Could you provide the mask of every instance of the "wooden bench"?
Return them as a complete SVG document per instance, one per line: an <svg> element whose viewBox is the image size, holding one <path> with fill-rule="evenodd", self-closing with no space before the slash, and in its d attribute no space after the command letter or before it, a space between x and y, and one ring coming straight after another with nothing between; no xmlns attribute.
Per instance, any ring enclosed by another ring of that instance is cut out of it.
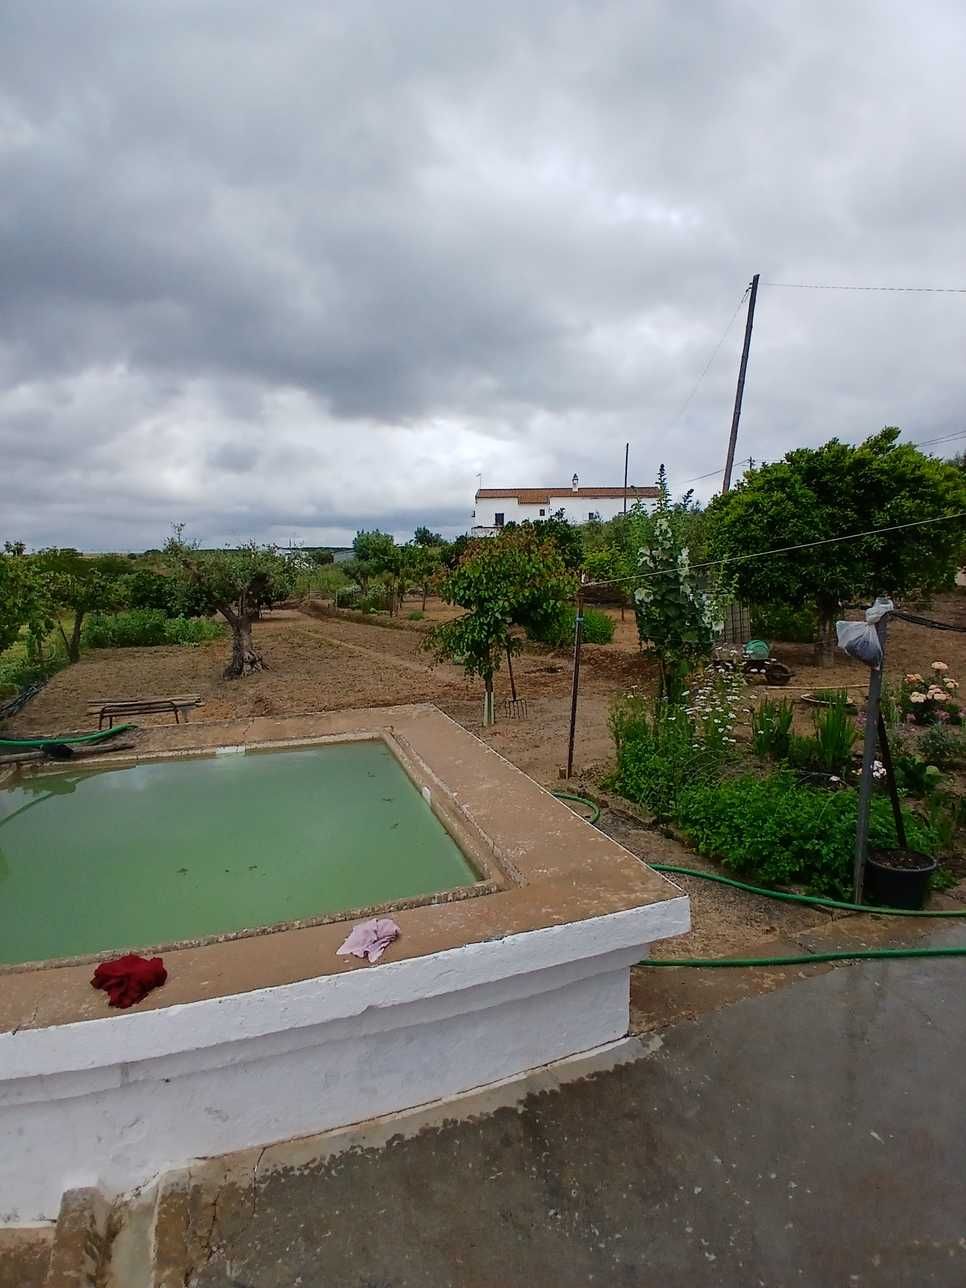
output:
<svg viewBox="0 0 966 1288"><path fill-rule="evenodd" d="M100 699L89 702L87 708L89 715L98 717L98 729L103 729L105 720L112 729L115 717L124 719L134 715L173 712L176 723L180 723L182 714L187 723L189 708L201 706L201 697L196 694L167 697L150 697L138 699Z"/></svg>

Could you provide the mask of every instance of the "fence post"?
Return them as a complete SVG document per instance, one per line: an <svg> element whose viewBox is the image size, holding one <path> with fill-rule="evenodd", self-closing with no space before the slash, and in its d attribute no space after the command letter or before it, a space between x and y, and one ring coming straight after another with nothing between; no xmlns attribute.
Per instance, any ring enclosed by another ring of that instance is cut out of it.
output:
<svg viewBox="0 0 966 1288"><path fill-rule="evenodd" d="M876 629L881 651L878 665L871 670L867 701L862 770L859 788L857 825L854 861L853 884L854 901L861 904L867 854L870 808L873 783L873 770L877 739L882 682L884 672L887 613L876 622Z"/></svg>
<svg viewBox="0 0 966 1288"><path fill-rule="evenodd" d="M571 712L569 734L567 764L567 778L572 777L579 682L580 660L583 626L583 591L582 587L578 591L576 605Z"/></svg>

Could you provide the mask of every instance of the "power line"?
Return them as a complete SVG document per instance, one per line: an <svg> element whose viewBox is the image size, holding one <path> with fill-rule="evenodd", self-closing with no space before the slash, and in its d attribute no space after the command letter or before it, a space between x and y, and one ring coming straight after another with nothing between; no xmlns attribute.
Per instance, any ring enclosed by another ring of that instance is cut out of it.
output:
<svg viewBox="0 0 966 1288"><path fill-rule="evenodd" d="M671 421L668 428L673 428L682 418L699 389L724 342L751 288L750 284L742 294L724 330L714 348L705 366L688 396L678 412Z"/></svg>
<svg viewBox="0 0 966 1288"><path fill-rule="evenodd" d="M681 485L682 486L722 474L722 468L719 467L703 475L688 479L683 481ZM752 458L744 458L735 464L742 466L751 464Z"/></svg>
<svg viewBox="0 0 966 1288"><path fill-rule="evenodd" d="M772 556L825 545L861 539L871 536L922 526L966 518L966 511L950 515L946 515L829 538L742 555L730 556L717 560L707 561L690 565L692 571ZM602 587L628 581L641 581L679 571L676 566L649 572L584 584L583 589Z"/></svg>
<svg viewBox="0 0 966 1288"><path fill-rule="evenodd" d="M945 443L954 440L966 437L966 430L962 430L946 436L920 442L905 444L919 448L927 447Z"/></svg>
<svg viewBox="0 0 966 1288"><path fill-rule="evenodd" d="M961 293L966 294L966 287L921 287L899 286L873 286L849 285L793 283L767 282L763 286L790 289L832 290L871 292L928 293Z"/></svg>

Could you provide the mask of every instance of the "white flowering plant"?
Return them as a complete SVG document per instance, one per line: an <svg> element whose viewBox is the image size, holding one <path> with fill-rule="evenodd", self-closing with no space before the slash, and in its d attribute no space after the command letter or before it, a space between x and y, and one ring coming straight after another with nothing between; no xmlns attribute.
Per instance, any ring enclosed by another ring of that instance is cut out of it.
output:
<svg viewBox="0 0 966 1288"><path fill-rule="evenodd" d="M658 479L659 498L652 519L649 544L639 550L637 560L638 583L632 592L640 642L651 643L659 662L659 695L676 704L685 688L688 676L699 663L708 659L723 627L725 606L731 597L730 589L719 579L702 586L692 566L688 547L684 544L674 517L663 466Z"/></svg>

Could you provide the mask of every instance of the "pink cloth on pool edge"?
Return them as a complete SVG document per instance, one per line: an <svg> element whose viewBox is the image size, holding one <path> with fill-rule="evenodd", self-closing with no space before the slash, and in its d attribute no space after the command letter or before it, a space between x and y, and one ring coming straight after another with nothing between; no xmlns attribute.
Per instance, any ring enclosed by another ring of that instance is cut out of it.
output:
<svg viewBox="0 0 966 1288"><path fill-rule="evenodd" d="M382 955L388 945L400 935L400 929L396 923L388 918L375 918L355 926L337 951L337 955L352 955L362 958L367 958L370 963L376 962Z"/></svg>

